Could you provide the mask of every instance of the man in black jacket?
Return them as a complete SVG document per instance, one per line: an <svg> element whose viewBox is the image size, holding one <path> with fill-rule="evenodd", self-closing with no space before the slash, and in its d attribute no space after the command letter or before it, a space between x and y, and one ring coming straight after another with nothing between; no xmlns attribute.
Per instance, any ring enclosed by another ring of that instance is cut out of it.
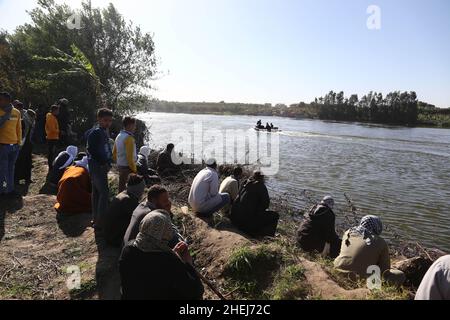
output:
<svg viewBox="0 0 450 320"><path fill-rule="evenodd" d="M127 183L126 190L116 196L112 201L104 220L104 235L108 244L114 247L121 247L125 233L129 225L131 218L143 195L145 190L145 183L143 177L135 174L130 174Z"/></svg>
<svg viewBox="0 0 450 320"><path fill-rule="evenodd" d="M231 213L231 220L234 225L249 235L253 237L275 236L279 218L279 214L268 210L270 203L269 194L264 182L264 177L261 172L257 171L253 175L243 186L240 191L238 196L233 205Z"/></svg>
<svg viewBox="0 0 450 320"><path fill-rule="evenodd" d="M335 215L333 211L334 203L334 198L328 196L323 199L321 203L313 208L310 212L305 215L305 218L300 227L297 240L299 246L306 252L312 252L316 251L322 254L325 250L328 243L330 247L329 252L329 256L334 259L339 255L341 245L341 241L335 230Z"/></svg>

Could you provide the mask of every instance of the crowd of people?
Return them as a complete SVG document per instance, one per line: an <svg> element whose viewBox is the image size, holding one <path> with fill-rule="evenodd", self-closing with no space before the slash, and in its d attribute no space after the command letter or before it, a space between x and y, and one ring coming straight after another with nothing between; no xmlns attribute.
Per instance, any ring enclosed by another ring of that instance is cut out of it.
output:
<svg viewBox="0 0 450 320"><path fill-rule="evenodd" d="M86 133L86 153L80 152L77 146L68 144L59 154L60 140L70 142L70 123L67 115L59 109L69 102L62 98L60 105L54 104L46 115L45 128L48 151L49 183L57 188L56 211L63 214L91 213L96 235L103 238L109 246L119 248L122 252L118 263L121 281L123 299L202 299L204 290L200 276L196 270L187 243L173 222L172 205L169 192L161 183L161 177L176 174L181 168L173 162L175 146L171 143L159 155L154 169L149 165L150 147L144 146L138 151L134 137L137 119L125 116L122 123L124 127L113 142L108 133L113 121L113 111L104 108L97 111L97 125ZM403 272L391 268L388 243L382 238L383 224L378 216L365 216L358 225L347 230L341 239L336 232L335 200L327 195L322 201L306 213L298 231L297 243L302 250L334 259L335 269L347 277L355 280L368 277L368 267L378 266L385 281L398 286L404 283L405 279ZM226 216L237 229L253 238L275 237L280 216L277 212L270 210L270 198L263 173L257 170L245 181L242 167L235 167L231 176L227 177L220 183L217 160L208 158L204 168L194 178L187 200L194 214L207 221L216 213ZM37 112L24 109L21 101L13 101L8 93L0 93L0 197L8 199L15 196L15 183L18 178L31 182L32 155L32 138ZM437 261L429 270L417 293L417 299L450 299L450 257L446 256ZM118 193L110 202L110 187L108 175L114 164L118 167L119 179ZM148 187L144 202L142 199Z"/></svg>

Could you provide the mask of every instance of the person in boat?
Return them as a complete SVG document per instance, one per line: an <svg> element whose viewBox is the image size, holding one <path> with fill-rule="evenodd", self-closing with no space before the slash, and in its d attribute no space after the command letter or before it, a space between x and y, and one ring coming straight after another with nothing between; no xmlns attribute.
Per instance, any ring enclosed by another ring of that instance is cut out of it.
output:
<svg viewBox="0 0 450 320"><path fill-rule="evenodd" d="M266 123L266 127L264 128L268 131L271 131L271 127L269 123Z"/></svg>
<svg viewBox="0 0 450 320"><path fill-rule="evenodd" d="M168 213L170 219L172 219L173 215L171 212L172 204L170 198L169 192L163 187L159 185L153 185L149 190L147 196L147 201L142 202L137 206L133 212L127 228L123 239L123 243L126 244L130 241L135 240L139 232L139 227L143 219L151 212L157 210L162 210ZM172 239L169 244L172 248L179 242L179 237L177 228L173 225L173 232Z"/></svg>
<svg viewBox="0 0 450 320"><path fill-rule="evenodd" d="M232 223L238 228L252 237L256 237L275 236L279 218L279 214L273 211L269 211L270 200L267 188L264 181L265 179L262 173L257 170L250 179L245 182L241 189L237 198L232 207L231 216Z"/></svg>
<svg viewBox="0 0 450 320"><path fill-rule="evenodd" d="M231 202L230 194L226 193L219 193L219 178L217 170L217 163L215 159L209 159L206 163L206 168L200 171L195 178L192 184L188 200L189 204L195 213L200 217L208 218Z"/></svg>
<svg viewBox="0 0 450 320"><path fill-rule="evenodd" d="M199 300L203 299L204 288L200 278L193 265L193 261L187 243L179 242L172 250L169 246L169 242L172 238L172 224L167 212L158 210L148 214L140 224L139 233L136 239L125 246L119 260L119 270L121 279L123 300Z"/></svg>
<svg viewBox="0 0 450 320"><path fill-rule="evenodd" d="M151 150L149 146L143 146L140 150L138 156L137 162L136 163L137 167L137 171L139 175L143 176L145 180L146 186L150 186L156 183L160 183L162 181L161 180L158 176L156 171L149 168L148 162L148 158L150 154Z"/></svg>
<svg viewBox="0 0 450 320"><path fill-rule="evenodd" d="M416 293L415 300L450 300L450 255L446 255L438 259L430 268L425 275Z"/></svg>
<svg viewBox="0 0 450 320"><path fill-rule="evenodd" d="M241 167L236 167L233 171L233 175L230 176L225 179L221 184L219 191L219 193L228 193L230 196L231 200L231 204L235 201L239 194L240 185L240 181L242 177L243 173L243 171ZM230 211L230 205L226 205L222 210L223 213L227 216L229 215Z"/></svg>
<svg viewBox="0 0 450 320"><path fill-rule="evenodd" d="M362 218L359 226L352 228L345 233L342 242L341 252L334 262L335 269L340 272L346 275L353 280L360 278L365 279L373 273L368 269L373 266L378 266L381 272L382 278L389 283L393 285L402 285L406 279L405 275L402 271L391 269L391 264L389 250L387 243L381 236L383 229L382 221L379 217L370 215Z"/></svg>
<svg viewBox="0 0 450 320"><path fill-rule="evenodd" d="M124 236L130 223L131 218L143 195L145 190L145 181L143 177L135 174L130 174L127 181L126 190L119 194L113 199L105 216L104 227L104 234L106 242L113 247L119 247L122 245Z"/></svg>
<svg viewBox="0 0 450 320"><path fill-rule="evenodd" d="M297 243L301 249L307 252L318 252L335 259L339 254L341 245L341 241L335 230L335 214L333 210L335 202L333 198L329 196L326 196L321 203L313 207L306 215L300 226L297 237Z"/></svg>
<svg viewBox="0 0 450 320"><path fill-rule="evenodd" d="M272 130L275 129L276 129L273 124L272 122L270 125L270 126Z"/></svg>
<svg viewBox="0 0 450 320"><path fill-rule="evenodd" d="M57 203L55 204L55 208L58 213L73 214L90 213L92 208L91 203L91 182L88 167L88 158L84 157L81 161L75 162L75 166L68 166L58 184Z"/></svg>
<svg viewBox="0 0 450 320"><path fill-rule="evenodd" d="M259 120L257 123L256 127L259 129L263 128L262 124L262 120Z"/></svg>
<svg viewBox="0 0 450 320"><path fill-rule="evenodd" d="M68 146L66 150L60 153L56 158L53 163L52 169L50 171L49 176L49 180L50 184L56 186L60 180L64 173L66 169L70 166L72 166L78 153L78 147L74 146Z"/></svg>

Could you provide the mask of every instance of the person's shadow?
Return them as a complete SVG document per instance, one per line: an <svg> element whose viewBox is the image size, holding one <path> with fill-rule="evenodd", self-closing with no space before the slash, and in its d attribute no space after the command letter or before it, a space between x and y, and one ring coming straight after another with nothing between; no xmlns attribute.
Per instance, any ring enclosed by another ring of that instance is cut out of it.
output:
<svg viewBox="0 0 450 320"><path fill-rule="evenodd" d="M5 235L6 230L5 229L5 225L6 215L8 214L12 214L23 208L23 200L21 196L20 198L10 199L0 199L0 242L2 241Z"/></svg>
<svg viewBox="0 0 450 320"><path fill-rule="evenodd" d="M119 260L122 249L121 247L114 247L108 244L101 233L96 232L96 241L98 252L98 260L96 266L96 278L98 294L100 300L121 300L121 281L119 269Z"/></svg>
<svg viewBox="0 0 450 320"><path fill-rule="evenodd" d="M90 213L82 214L66 214L58 212L56 217L58 225L60 229L67 237L74 238L79 237L90 227L91 223L91 219L92 217Z"/></svg>

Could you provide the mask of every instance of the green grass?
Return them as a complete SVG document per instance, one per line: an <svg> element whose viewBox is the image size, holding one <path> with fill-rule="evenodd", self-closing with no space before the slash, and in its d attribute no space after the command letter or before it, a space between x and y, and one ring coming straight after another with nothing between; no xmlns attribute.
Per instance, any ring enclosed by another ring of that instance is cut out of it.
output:
<svg viewBox="0 0 450 320"><path fill-rule="evenodd" d="M2 297L2 299L25 299L29 298L29 299L33 298L33 295L34 291L32 287L30 285L14 283L9 286L5 287L2 283L0 289L0 297Z"/></svg>
<svg viewBox="0 0 450 320"><path fill-rule="evenodd" d="M236 249L232 254L224 269L224 274L230 289L235 290L248 297L255 299L267 299L268 297L264 291L271 285L273 276L280 266L282 257L275 249L263 244L252 248L248 246Z"/></svg>
<svg viewBox="0 0 450 320"><path fill-rule="evenodd" d="M409 290L403 287L399 287L390 285L383 281L382 287L381 290L371 290L369 296L368 295L368 300L408 300L412 299L412 292Z"/></svg>
<svg viewBox="0 0 450 320"><path fill-rule="evenodd" d="M293 300L304 299L307 297L310 290L309 286L306 281L304 274L304 270L302 266L298 265L290 265L280 272L276 278L275 277L274 286L271 291L271 300Z"/></svg>
<svg viewBox="0 0 450 320"><path fill-rule="evenodd" d="M86 299L90 297L96 292L97 288L96 280L92 279L87 282L82 283L80 289L75 289L70 291L69 293L72 300L82 300Z"/></svg>

